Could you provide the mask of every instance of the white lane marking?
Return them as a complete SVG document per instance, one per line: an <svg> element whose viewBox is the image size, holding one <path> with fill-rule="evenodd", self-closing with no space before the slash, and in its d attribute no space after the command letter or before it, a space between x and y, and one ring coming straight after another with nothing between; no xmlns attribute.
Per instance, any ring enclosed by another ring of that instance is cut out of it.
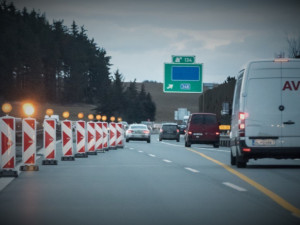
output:
<svg viewBox="0 0 300 225"><path fill-rule="evenodd" d="M185 169L195 173L199 173L199 171L198 170L187 167L185 167Z"/></svg>
<svg viewBox="0 0 300 225"><path fill-rule="evenodd" d="M165 159L162 160L167 163L172 163L172 161Z"/></svg>
<svg viewBox="0 0 300 225"><path fill-rule="evenodd" d="M156 155L151 154L147 154L152 157L156 157Z"/></svg>
<svg viewBox="0 0 300 225"><path fill-rule="evenodd" d="M143 153L143 151L138 151L139 153Z"/></svg>
<svg viewBox="0 0 300 225"><path fill-rule="evenodd" d="M130 150L134 150L134 148L129 148Z"/></svg>
<svg viewBox="0 0 300 225"><path fill-rule="evenodd" d="M166 142L164 142L162 141L161 143L172 146L179 147L185 147L182 145L178 145Z"/></svg>
<svg viewBox="0 0 300 225"><path fill-rule="evenodd" d="M230 150L219 150L211 148L209 148L197 147L198 149L203 150L210 151L223 152L230 152Z"/></svg>
<svg viewBox="0 0 300 225"><path fill-rule="evenodd" d="M223 182L223 184L236 190L239 191L244 192L242 191L247 191L247 190L241 187L236 185L229 182Z"/></svg>

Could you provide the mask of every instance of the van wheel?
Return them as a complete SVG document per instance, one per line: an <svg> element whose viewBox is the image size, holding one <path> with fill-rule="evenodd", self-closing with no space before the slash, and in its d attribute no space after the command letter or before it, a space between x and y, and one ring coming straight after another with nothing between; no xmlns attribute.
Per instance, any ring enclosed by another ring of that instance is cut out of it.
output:
<svg viewBox="0 0 300 225"><path fill-rule="evenodd" d="M244 156L239 156L237 153L236 160L236 166L239 168L245 168L247 164L247 161L242 157Z"/></svg>
<svg viewBox="0 0 300 225"><path fill-rule="evenodd" d="M159 138L159 141L162 141L162 138Z"/></svg>
<svg viewBox="0 0 300 225"><path fill-rule="evenodd" d="M214 143L213 146L215 148L219 148L219 143Z"/></svg>
<svg viewBox="0 0 300 225"><path fill-rule="evenodd" d="M231 165L236 165L236 157L233 156L231 151L231 159L230 157L231 161Z"/></svg>
<svg viewBox="0 0 300 225"><path fill-rule="evenodd" d="M179 138L175 141L180 142L180 139Z"/></svg>
<svg viewBox="0 0 300 225"><path fill-rule="evenodd" d="M185 141L185 147L191 147L191 144L187 141Z"/></svg>

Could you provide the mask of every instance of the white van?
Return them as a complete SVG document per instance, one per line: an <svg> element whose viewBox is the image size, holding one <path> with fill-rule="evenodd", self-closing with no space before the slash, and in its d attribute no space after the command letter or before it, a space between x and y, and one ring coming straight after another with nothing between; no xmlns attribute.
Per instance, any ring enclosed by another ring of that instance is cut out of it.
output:
<svg viewBox="0 0 300 225"><path fill-rule="evenodd" d="M231 130L230 139L231 137L231 164L240 167L245 167L249 159L270 158L275 158L279 159L288 158L300 158L300 59L275 59L271 60L251 61L238 75L235 88L233 103Z"/></svg>

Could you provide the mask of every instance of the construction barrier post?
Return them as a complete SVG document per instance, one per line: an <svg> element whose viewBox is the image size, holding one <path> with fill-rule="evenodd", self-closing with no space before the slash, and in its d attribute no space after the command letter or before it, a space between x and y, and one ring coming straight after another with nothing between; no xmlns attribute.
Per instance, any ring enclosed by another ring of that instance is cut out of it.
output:
<svg viewBox="0 0 300 225"><path fill-rule="evenodd" d="M23 143L22 148L22 160L24 165L19 167L22 172L23 171L38 171L40 167L36 165L36 120L33 118L24 118L22 122L22 139Z"/></svg>
<svg viewBox="0 0 300 225"><path fill-rule="evenodd" d="M87 126L88 140L88 149L87 154L90 155L97 155L97 151L95 149L95 122L87 122Z"/></svg>
<svg viewBox="0 0 300 225"><path fill-rule="evenodd" d="M82 120L80 120L76 122L76 148L77 152L75 155L76 158L87 158L88 156L86 152L86 122Z"/></svg>
<svg viewBox="0 0 300 225"><path fill-rule="evenodd" d="M109 125L109 131L110 129L109 136L109 149L117 149L116 142L116 123L112 122Z"/></svg>
<svg viewBox="0 0 300 225"><path fill-rule="evenodd" d="M69 120L65 120L61 122L62 136L62 154L63 156L61 158L62 161L74 161L75 159L74 155L73 154L73 139L72 126L72 122Z"/></svg>
<svg viewBox="0 0 300 225"><path fill-rule="evenodd" d="M44 120L44 144L44 160L42 161L42 165L57 165L56 154L56 120L54 119L49 118Z"/></svg>
<svg viewBox="0 0 300 225"><path fill-rule="evenodd" d="M118 123L116 124L117 138L116 143L118 148L124 148L124 128L122 123Z"/></svg>
<svg viewBox="0 0 300 225"><path fill-rule="evenodd" d="M96 143L95 147L97 151L99 151L104 152L103 145L103 137L102 122L96 122L95 125L96 139Z"/></svg>
<svg viewBox="0 0 300 225"><path fill-rule="evenodd" d="M15 122L15 118L13 117L6 116L0 118L0 140L1 146L0 167L0 177L18 177L18 173L15 169L16 161L16 138L15 140L16 135Z"/></svg>
<svg viewBox="0 0 300 225"><path fill-rule="evenodd" d="M103 140L102 147L104 151L108 151L108 146L109 148L108 143L109 138L108 131L108 124L107 122L103 122L102 125L103 136Z"/></svg>

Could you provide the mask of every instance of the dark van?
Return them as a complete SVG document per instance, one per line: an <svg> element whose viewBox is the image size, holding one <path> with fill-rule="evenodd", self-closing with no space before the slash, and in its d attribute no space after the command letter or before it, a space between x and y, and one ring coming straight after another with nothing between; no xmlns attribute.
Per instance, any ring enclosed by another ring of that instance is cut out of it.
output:
<svg viewBox="0 0 300 225"><path fill-rule="evenodd" d="M220 147L219 146L219 141L220 137L219 124L216 117L216 114L208 113L194 113L190 115L187 126L185 136L185 147L190 147L192 143L193 144L211 144L216 148Z"/></svg>

